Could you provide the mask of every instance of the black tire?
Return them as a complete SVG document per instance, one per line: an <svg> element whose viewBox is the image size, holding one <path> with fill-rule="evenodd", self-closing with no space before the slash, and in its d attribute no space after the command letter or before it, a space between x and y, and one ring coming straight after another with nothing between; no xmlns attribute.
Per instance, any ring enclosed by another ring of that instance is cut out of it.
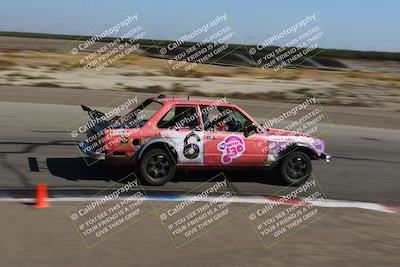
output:
<svg viewBox="0 0 400 267"><path fill-rule="evenodd" d="M304 153L299 151L295 151L285 156L281 161L278 167L278 171L280 175L284 182L288 185L299 185L303 183L311 176L312 170L312 164L309 156Z"/></svg>
<svg viewBox="0 0 400 267"><path fill-rule="evenodd" d="M140 162L139 171L140 171L140 175L144 183L151 185L158 186L163 185L172 179L176 171L176 166L175 162L168 151L162 149L156 148L150 150L145 153Z"/></svg>

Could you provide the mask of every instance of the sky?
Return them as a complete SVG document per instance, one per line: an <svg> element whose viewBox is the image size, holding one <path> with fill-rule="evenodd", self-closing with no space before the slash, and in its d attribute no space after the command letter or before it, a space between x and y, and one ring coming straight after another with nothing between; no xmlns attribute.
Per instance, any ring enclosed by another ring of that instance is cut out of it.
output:
<svg viewBox="0 0 400 267"><path fill-rule="evenodd" d="M95 35L124 19L128 14L138 14L138 21L146 33L146 39L163 39L174 40L186 33L189 33L218 16L226 14L228 18L224 25L229 25L235 33L228 43L249 44L256 44L267 38L273 34L278 33L308 16L315 14L316 18L315 23L324 31L324 37L319 40L318 47L327 48L400 52L400 21L399 17L400 1L396 0L273 0L171 0L167 1L154 0L21 0L2 0L0 12L0 31L34 32L60 34L87 35Z"/></svg>

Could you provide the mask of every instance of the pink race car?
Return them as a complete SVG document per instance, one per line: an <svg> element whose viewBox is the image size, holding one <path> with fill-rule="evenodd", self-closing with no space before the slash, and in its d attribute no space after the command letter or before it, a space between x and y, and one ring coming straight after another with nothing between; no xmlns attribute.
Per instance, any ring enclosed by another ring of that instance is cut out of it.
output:
<svg viewBox="0 0 400 267"><path fill-rule="evenodd" d="M78 143L82 152L94 159L104 159L113 165L130 165L135 164L143 181L151 185L162 185L172 179L177 168L191 168L276 167L284 182L288 184L298 185L306 181L311 174L312 168L311 159L324 159L329 163L330 157L324 150L324 142L301 133L276 129L265 129L241 108L222 99L214 101L208 100L197 100L177 98L167 98L164 94L157 97L148 99L124 116L115 116L109 119L101 112L94 110L82 105L83 110L87 111L91 119L87 124L86 130L87 139Z"/></svg>

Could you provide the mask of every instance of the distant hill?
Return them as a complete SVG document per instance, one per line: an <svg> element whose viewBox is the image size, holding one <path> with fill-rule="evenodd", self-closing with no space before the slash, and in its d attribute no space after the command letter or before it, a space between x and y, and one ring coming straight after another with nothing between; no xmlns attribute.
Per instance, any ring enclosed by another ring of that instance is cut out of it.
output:
<svg viewBox="0 0 400 267"><path fill-rule="evenodd" d="M332 66L338 65L334 67L341 67L339 63L328 59L358 59L381 60L387 60L400 61L400 53L390 52L366 51L331 49L316 48L313 54L318 54L318 63L327 63ZM82 41L87 40L93 36L77 35L51 34L42 33L10 32L0 31L0 36L8 36L19 37L36 38L57 39L74 40L78 40ZM247 52L251 45L230 44L226 55L234 51L239 55L247 55ZM172 40L162 40L142 39L138 41L142 46L150 46L167 44L173 42ZM183 48L197 44L194 42L186 42L179 46ZM277 46L271 46L264 49L262 53L266 53L277 48ZM117 38L107 37L102 39L103 42L111 42ZM155 55L154 51L149 50L150 53Z"/></svg>

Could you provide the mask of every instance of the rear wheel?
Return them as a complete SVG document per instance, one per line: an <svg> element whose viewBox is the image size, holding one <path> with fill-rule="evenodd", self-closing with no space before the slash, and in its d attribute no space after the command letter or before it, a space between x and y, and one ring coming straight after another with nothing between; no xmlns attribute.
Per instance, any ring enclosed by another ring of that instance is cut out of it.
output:
<svg viewBox="0 0 400 267"><path fill-rule="evenodd" d="M303 183L311 176L312 168L312 164L310 159L308 155L302 152L292 152L283 158L279 166L279 172L284 182L289 185L299 185Z"/></svg>
<svg viewBox="0 0 400 267"><path fill-rule="evenodd" d="M152 149L146 152L140 162L140 173L142 178L144 182L150 185L163 185L172 179L175 173L176 169L176 165L170 154L166 150L155 148L157 149Z"/></svg>

